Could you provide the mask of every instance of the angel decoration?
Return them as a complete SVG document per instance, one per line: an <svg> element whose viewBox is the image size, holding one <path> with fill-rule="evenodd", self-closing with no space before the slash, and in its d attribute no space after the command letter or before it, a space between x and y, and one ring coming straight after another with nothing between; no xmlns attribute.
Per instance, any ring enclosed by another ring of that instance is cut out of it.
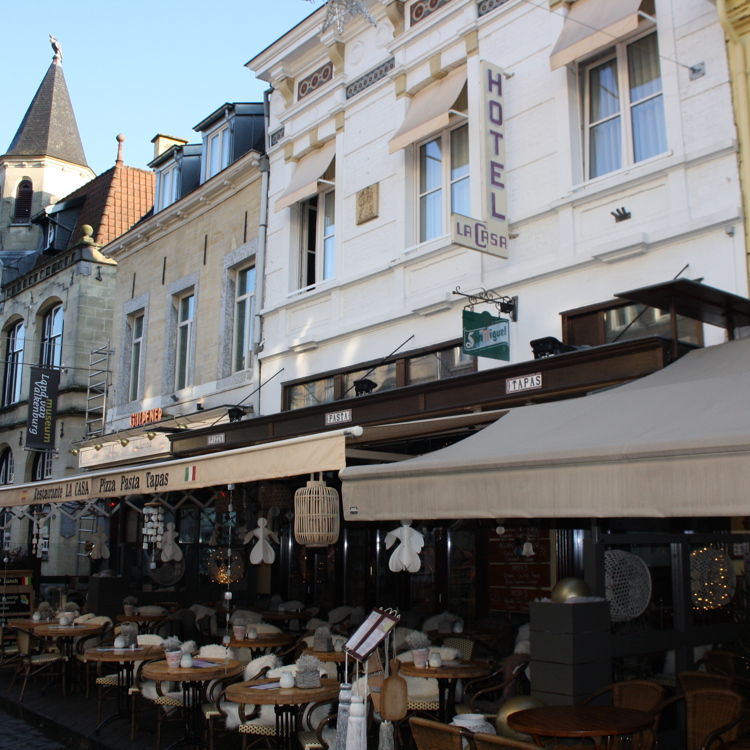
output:
<svg viewBox="0 0 750 750"><path fill-rule="evenodd" d="M166 525L166 529L163 533L160 541L157 542L157 547L161 549L161 558L162 562L174 561L179 563L183 558L183 554L176 540L179 535L175 528L175 524L171 522Z"/></svg>
<svg viewBox="0 0 750 750"><path fill-rule="evenodd" d="M424 536L416 530L410 527L411 520L401 520L401 527L388 533L385 538L386 549L390 549L396 542L401 542L395 549L389 560L389 569L394 572L406 571L414 573L418 572L421 564L419 554L424 545Z"/></svg>
<svg viewBox="0 0 750 750"><path fill-rule="evenodd" d="M245 535L243 543L248 544L255 538L257 540L250 554L249 560L251 564L258 565L262 563L271 564L275 561L275 553L270 543L280 544L276 533L267 528L267 520L262 517L258 519L258 526L253 531L249 532Z"/></svg>
<svg viewBox="0 0 750 750"><path fill-rule="evenodd" d="M99 527L95 533L91 534L90 541L91 547L87 555L93 560L109 559L110 555L110 551L107 545L108 537L106 533Z"/></svg>

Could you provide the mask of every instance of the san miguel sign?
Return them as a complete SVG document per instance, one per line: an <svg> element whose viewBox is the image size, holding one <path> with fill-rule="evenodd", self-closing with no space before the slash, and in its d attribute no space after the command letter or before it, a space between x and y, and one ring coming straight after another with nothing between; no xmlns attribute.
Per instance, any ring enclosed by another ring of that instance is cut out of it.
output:
<svg viewBox="0 0 750 750"><path fill-rule="evenodd" d="M506 259L508 258L508 233L506 179L506 158L503 95L504 78L502 69L482 60L481 65L481 97L482 107L480 120L481 152L482 219L475 219L458 214L451 214L452 243Z"/></svg>

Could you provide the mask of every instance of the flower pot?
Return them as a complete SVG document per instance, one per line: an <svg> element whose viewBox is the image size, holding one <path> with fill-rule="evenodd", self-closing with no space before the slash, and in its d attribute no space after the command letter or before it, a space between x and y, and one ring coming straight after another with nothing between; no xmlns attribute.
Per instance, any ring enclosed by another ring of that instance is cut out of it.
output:
<svg viewBox="0 0 750 750"><path fill-rule="evenodd" d="M168 665L168 669L176 669L180 667L181 660L183 654L181 650L180 651L166 652L166 658Z"/></svg>
<svg viewBox="0 0 750 750"><path fill-rule="evenodd" d="M246 631L246 626L240 626L234 625L232 629L235 640L240 641L245 639Z"/></svg>
<svg viewBox="0 0 750 750"><path fill-rule="evenodd" d="M427 647L422 649L412 649L411 654L412 654L413 662L415 667L422 668L427 667L428 662L429 650Z"/></svg>
<svg viewBox="0 0 750 750"><path fill-rule="evenodd" d="M123 605L124 613L127 616L133 616L134 614L135 606L133 605Z"/></svg>

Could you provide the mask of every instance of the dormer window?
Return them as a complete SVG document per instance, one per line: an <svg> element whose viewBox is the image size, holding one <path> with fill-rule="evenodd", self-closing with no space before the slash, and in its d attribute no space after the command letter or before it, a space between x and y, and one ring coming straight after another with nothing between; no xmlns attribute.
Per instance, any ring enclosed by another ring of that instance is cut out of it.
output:
<svg viewBox="0 0 750 750"><path fill-rule="evenodd" d="M224 126L208 134L205 138L205 147L204 166L205 180L209 179L228 166L231 160L231 133L228 123Z"/></svg>
<svg viewBox="0 0 750 750"><path fill-rule="evenodd" d="M157 190L157 199L156 204L159 211L163 210L177 200L179 196L179 186L180 172L177 164L173 164L159 172L159 176Z"/></svg>

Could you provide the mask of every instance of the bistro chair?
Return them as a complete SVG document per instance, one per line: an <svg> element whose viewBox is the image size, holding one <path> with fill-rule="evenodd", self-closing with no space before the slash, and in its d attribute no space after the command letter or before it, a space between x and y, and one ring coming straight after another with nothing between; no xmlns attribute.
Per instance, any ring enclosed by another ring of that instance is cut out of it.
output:
<svg viewBox="0 0 750 750"><path fill-rule="evenodd" d="M717 674L701 671L685 671L677 674L677 681L681 691L686 692L694 690L713 689L732 690L734 687L734 680L731 676L723 674Z"/></svg>
<svg viewBox="0 0 750 750"><path fill-rule="evenodd" d="M481 713L487 718L494 719L498 709L491 711L483 711L481 701L485 700L488 696L497 695L496 701L506 700L513 695L520 693L520 684L530 660L526 659L513 665L513 671L507 674L508 670L502 666L487 676L468 681L464 687L464 697L470 696L468 703L464 701L456 706L457 714L474 713Z"/></svg>
<svg viewBox="0 0 750 750"><path fill-rule="evenodd" d="M66 682L65 667L66 657L58 651L52 652L47 652L38 647L38 640L32 634L15 627L16 638L20 659L5 697L10 696L17 677L23 672L23 682L18 702L22 702L27 682L30 677L45 673L51 678L56 677L61 678L63 697L66 693ZM50 680L41 693L43 693L51 682Z"/></svg>
<svg viewBox="0 0 750 750"><path fill-rule="evenodd" d="M539 750L535 744L524 741L486 733L477 732L473 734L473 739L475 750L496 750L499 748L513 748L517 750Z"/></svg>
<svg viewBox="0 0 750 750"><path fill-rule="evenodd" d="M468 740L473 737L472 733L459 727L418 717L410 717L409 724L412 736L418 750L462 750L464 739Z"/></svg>
<svg viewBox="0 0 750 750"><path fill-rule="evenodd" d="M20 658L20 654L13 629L5 626L0 626L0 667L13 666Z"/></svg>
<svg viewBox="0 0 750 750"><path fill-rule="evenodd" d="M741 695L731 690L719 689L698 689L675 696L663 702L654 710L653 714L660 714L668 707L676 703L684 702L686 709L686 734L684 750L715 750L720 741L726 743L737 738L739 725L745 710L745 701Z"/></svg>
<svg viewBox="0 0 750 750"><path fill-rule="evenodd" d="M475 640L467 636L457 635L449 635L441 638L441 646L449 648L453 648L460 652L461 656L464 661L474 661L477 645Z"/></svg>

